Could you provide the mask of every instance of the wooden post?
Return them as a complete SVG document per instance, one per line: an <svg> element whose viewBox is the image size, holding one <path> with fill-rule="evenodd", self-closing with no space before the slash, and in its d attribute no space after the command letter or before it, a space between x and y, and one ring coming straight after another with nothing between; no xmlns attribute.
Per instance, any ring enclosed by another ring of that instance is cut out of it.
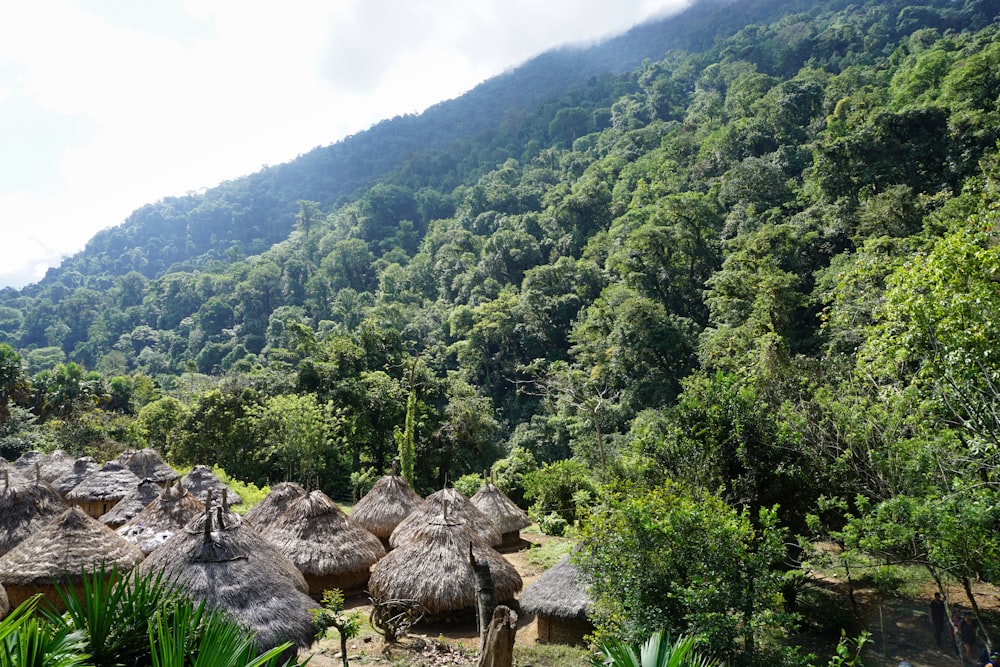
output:
<svg viewBox="0 0 1000 667"><path fill-rule="evenodd" d="M517 614L507 606L501 605L495 608L488 629L486 644L479 657L478 667L512 667L513 661L513 649L517 627Z"/></svg>
<svg viewBox="0 0 1000 667"><path fill-rule="evenodd" d="M469 557L476 579L477 617L477 621L480 634L480 655L485 649L490 622L493 617L496 606L496 598L494 584L490 567L486 560L477 560L474 556L472 548L472 541L469 545Z"/></svg>

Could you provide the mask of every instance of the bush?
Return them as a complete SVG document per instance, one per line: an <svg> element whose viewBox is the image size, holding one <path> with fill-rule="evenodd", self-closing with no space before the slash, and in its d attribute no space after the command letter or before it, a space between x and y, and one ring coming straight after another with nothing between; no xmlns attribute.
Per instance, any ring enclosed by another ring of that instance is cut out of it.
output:
<svg viewBox="0 0 1000 667"><path fill-rule="evenodd" d="M454 481L453 486L454 488L468 498L477 493L483 484L483 479L482 475L473 473L465 475Z"/></svg>
<svg viewBox="0 0 1000 667"><path fill-rule="evenodd" d="M553 512L540 518L538 522L539 528L543 534L553 536L564 536L568 523L561 515Z"/></svg>
<svg viewBox="0 0 1000 667"><path fill-rule="evenodd" d="M590 470L584 463L577 460L569 459L550 463L524 476L525 498L535 501L530 510L533 517L538 521L550 514L555 513L561 516L569 526L574 524L581 510L589 506L591 499L597 496L597 488L590 476Z"/></svg>

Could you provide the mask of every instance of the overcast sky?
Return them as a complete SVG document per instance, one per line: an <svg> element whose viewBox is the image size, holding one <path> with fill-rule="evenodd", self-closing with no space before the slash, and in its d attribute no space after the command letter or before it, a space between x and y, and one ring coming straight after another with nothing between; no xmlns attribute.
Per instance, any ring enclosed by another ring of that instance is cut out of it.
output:
<svg viewBox="0 0 1000 667"><path fill-rule="evenodd" d="M622 32L645 19L687 6L690 0L242 0L47 0L1 3L0 20L0 286L20 286L41 279L47 267L80 250L96 231L121 223L134 209L162 198L200 190L255 171L265 164L279 164L392 116L421 111L434 103L458 96L480 82L557 45L590 41Z"/></svg>

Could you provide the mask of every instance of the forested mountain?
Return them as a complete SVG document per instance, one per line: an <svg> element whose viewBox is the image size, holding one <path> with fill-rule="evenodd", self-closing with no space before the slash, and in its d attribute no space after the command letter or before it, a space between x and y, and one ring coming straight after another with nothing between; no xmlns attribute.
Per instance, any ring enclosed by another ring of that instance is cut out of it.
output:
<svg viewBox="0 0 1000 667"><path fill-rule="evenodd" d="M595 577L599 631L637 639L657 627L696 632L716 651L736 646L747 664L780 664L787 656L783 629L809 611L794 604L809 540L822 536L879 561L920 563L939 581L1000 577L1000 555L993 532L1000 521L998 392L1000 324L997 142L1000 137L1000 2L707 2L584 52L555 51L418 117L395 118L347 140L197 195L145 206L33 287L0 292L0 392L4 405L0 453L9 458L29 447L59 447L106 458L126 446L155 446L177 463L216 463L246 481L312 480L347 497L413 448L415 484L423 492L492 465L499 482L549 529L576 522L590 541L580 565Z"/></svg>

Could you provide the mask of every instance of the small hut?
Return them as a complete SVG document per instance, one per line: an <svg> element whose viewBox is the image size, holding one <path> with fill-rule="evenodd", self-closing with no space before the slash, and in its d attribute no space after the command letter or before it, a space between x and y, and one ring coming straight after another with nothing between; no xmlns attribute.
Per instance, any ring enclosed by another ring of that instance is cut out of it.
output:
<svg viewBox="0 0 1000 667"><path fill-rule="evenodd" d="M594 627L588 616L592 600L581 580L579 569L570 561L570 554L566 556L526 587L520 598L521 611L536 615L538 642L546 643L583 644L585 636L594 632Z"/></svg>
<svg viewBox="0 0 1000 667"><path fill-rule="evenodd" d="M100 468L100 467L93 458L88 456L79 458L75 460L71 468L52 482L53 486L63 497L76 486L94 472Z"/></svg>
<svg viewBox="0 0 1000 667"><path fill-rule="evenodd" d="M261 534L275 545L303 574L315 599L321 599L324 591L335 588L350 593L362 591L368 580L371 567L386 553L380 539L348 518L326 494L317 490L292 501L280 517L262 526Z"/></svg>
<svg viewBox="0 0 1000 667"><path fill-rule="evenodd" d="M512 601L521 589L522 581L515 568L462 522L449 516L451 506L446 503L442 514L435 519L427 522L412 534L409 540L399 545L376 564L370 577L368 589L374 600L402 599L416 600L432 618L448 617L476 606L476 578L470 559L470 549L475 559L489 563L498 604Z"/></svg>
<svg viewBox="0 0 1000 667"><path fill-rule="evenodd" d="M209 467L202 465L195 465L189 473L182 478L183 485L196 497L204 503L210 496L218 498L226 491L230 505L237 505L243 502L241 498L215 475Z"/></svg>
<svg viewBox="0 0 1000 667"><path fill-rule="evenodd" d="M168 538L182 529L193 520L205 513L205 505L179 483L161 490L158 496L141 511L118 528L118 533L138 545L143 552L148 554Z"/></svg>
<svg viewBox="0 0 1000 667"><path fill-rule="evenodd" d="M144 510L148 505L159 497L161 489L155 480L146 478L140 481L138 485L128 495L124 497L110 510L99 518L102 523L112 528L117 528Z"/></svg>
<svg viewBox="0 0 1000 667"><path fill-rule="evenodd" d="M442 515L444 504L447 504L449 517L462 523L491 547L499 546L502 542L502 537L497 527L462 494L453 488L445 488L430 495L394 529L389 539L392 548L396 548L410 539L428 523L438 521Z"/></svg>
<svg viewBox="0 0 1000 667"><path fill-rule="evenodd" d="M403 477L396 475L394 470L392 475L383 476L352 508L350 516L353 521L378 537L385 548L389 549L389 539L394 529L423 502L422 498L414 491Z"/></svg>
<svg viewBox="0 0 1000 667"><path fill-rule="evenodd" d="M33 533L65 511L68 507L60 494L47 482L29 482L15 478L8 470L0 471L0 556L8 552Z"/></svg>
<svg viewBox="0 0 1000 667"><path fill-rule="evenodd" d="M150 479L162 487L181 478L180 474L168 465L156 450L151 448L146 448L139 450L127 450L116 459L141 479Z"/></svg>
<svg viewBox="0 0 1000 667"><path fill-rule="evenodd" d="M500 532L502 539L501 547L512 548L522 545L519 531L532 523L526 513L509 499L499 488L489 481L470 499L471 503L493 522Z"/></svg>
<svg viewBox="0 0 1000 667"><path fill-rule="evenodd" d="M67 453L61 449L57 449L44 456L40 466L41 478L46 481L52 483L64 475L72 471L76 458Z"/></svg>
<svg viewBox="0 0 1000 667"><path fill-rule="evenodd" d="M210 502L206 512L168 540L138 567L140 573L162 572L173 579L196 602L204 601L208 607L227 612L256 636L258 650L266 650L290 640L302 649L312 644L317 629L311 611L319 607L306 593L307 587L301 574L282 554L236 515L219 507L212 508Z"/></svg>
<svg viewBox="0 0 1000 667"><path fill-rule="evenodd" d="M59 610L64 609L55 585L72 586L81 589L83 573L104 565L109 574L116 568L120 575L126 573L144 558L139 549L77 507L71 507L23 541L0 558L0 582L6 589L10 604L15 607L39 592Z"/></svg>
<svg viewBox="0 0 1000 667"><path fill-rule="evenodd" d="M92 473L64 495L67 501L80 507L92 517L97 519L108 512L123 498L131 493L141 481L134 473L117 461L110 461Z"/></svg>
<svg viewBox="0 0 1000 667"><path fill-rule="evenodd" d="M273 486L267 496L244 514L243 519L259 530L265 527L279 518L291 502L307 495L307 491L299 484L294 482L283 482Z"/></svg>

